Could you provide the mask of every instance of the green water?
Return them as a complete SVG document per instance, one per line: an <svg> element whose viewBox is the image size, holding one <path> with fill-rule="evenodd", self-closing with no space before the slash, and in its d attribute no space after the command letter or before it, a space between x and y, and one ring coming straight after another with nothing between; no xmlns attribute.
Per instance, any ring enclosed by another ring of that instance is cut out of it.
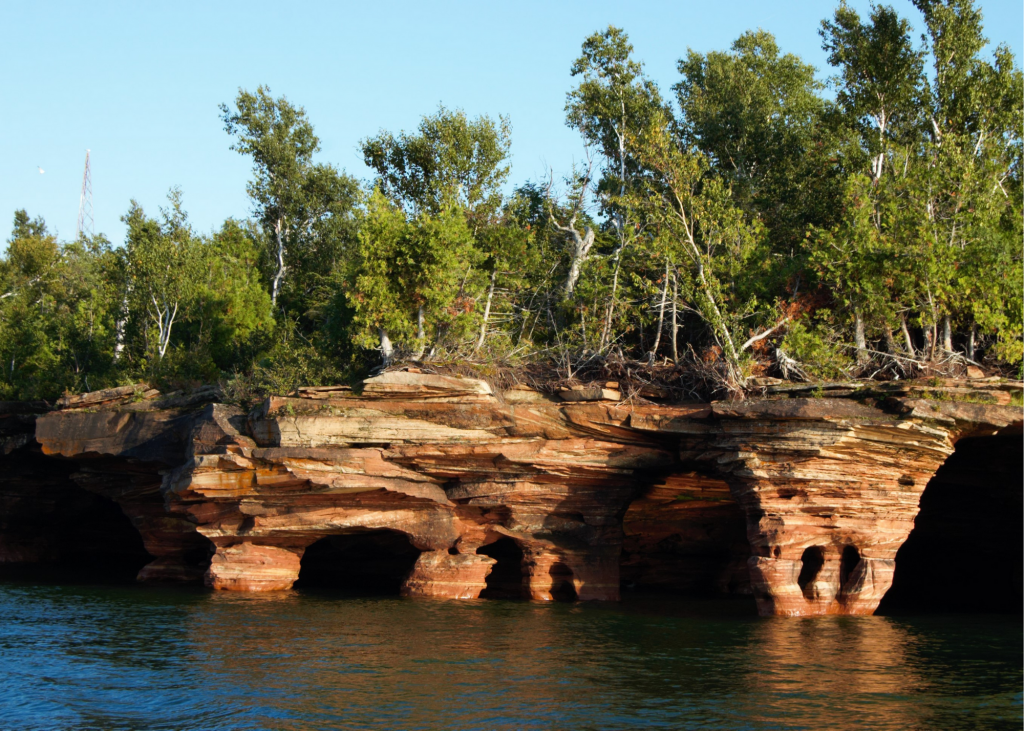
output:
<svg viewBox="0 0 1024 731"><path fill-rule="evenodd" d="M758 619L746 603L685 602L635 597L618 604L573 605L491 601L436 601L294 593L248 596L167 588L67 586L9 582L0 588L0 729L659 729L1021 729L1022 719L1022 632L1020 616L983 615L793 619Z"/></svg>

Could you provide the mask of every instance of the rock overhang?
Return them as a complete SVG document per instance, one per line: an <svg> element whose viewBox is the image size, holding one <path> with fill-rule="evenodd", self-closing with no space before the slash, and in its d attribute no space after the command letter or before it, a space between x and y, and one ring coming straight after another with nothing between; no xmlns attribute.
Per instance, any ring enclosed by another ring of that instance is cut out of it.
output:
<svg viewBox="0 0 1024 731"><path fill-rule="evenodd" d="M751 586L763 614L871 613L891 581L894 553L909 534L924 486L961 436L1020 430L1020 410L1010 406L917 398L915 394L883 394L862 399L789 396L737 402L670 405L538 400L507 403L483 381L406 373L371 378L359 392L338 388L300 390L296 396L270 398L248 414L205 393L206 402L138 396L84 397L61 410L33 416L35 438L45 454L72 460L119 460L158 466L164 515L211 541L216 552L206 582L220 589L281 589L296 578L304 548L322 536L369 530L393 530L407 535L422 555L405 586L408 594L466 597L478 592L493 560L476 551L504 536L521 546L524 595L544 599L568 571L578 598L616 598L624 516L630 503L676 475L698 473L725 486L746 520ZM800 572L809 550L819 551L821 566L810 580ZM173 574L174 542L162 535L164 574ZM140 532L156 534L157 514L137 521Z"/></svg>

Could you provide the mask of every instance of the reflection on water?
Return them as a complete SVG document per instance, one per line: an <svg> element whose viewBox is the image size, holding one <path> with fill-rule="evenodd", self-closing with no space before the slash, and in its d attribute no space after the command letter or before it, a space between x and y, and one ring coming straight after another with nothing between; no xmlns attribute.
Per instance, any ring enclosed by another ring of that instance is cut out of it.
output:
<svg viewBox="0 0 1024 731"><path fill-rule="evenodd" d="M348 598L325 594L229 595L177 589L76 587L0 584L0 704L2 728L135 729L307 729L331 728L590 729L665 728L846 729L1021 728L1021 618L986 616L757 619L746 604L632 599L621 604L587 605Z"/></svg>

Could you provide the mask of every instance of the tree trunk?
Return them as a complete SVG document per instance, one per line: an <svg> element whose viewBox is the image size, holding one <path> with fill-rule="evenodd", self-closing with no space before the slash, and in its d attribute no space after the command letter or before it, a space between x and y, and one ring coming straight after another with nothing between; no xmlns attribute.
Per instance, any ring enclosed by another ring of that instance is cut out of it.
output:
<svg viewBox="0 0 1024 731"><path fill-rule="evenodd" d="M898 347L897 347L892 329L887 321L884 325L884 334L886 346L889 353L893 355L899 355Z"/></svg>
<svg viewBox="0 0 1024 731"><path fill-rule="evenodd" d="M420 303L417 313L417 351L413 354L412 359L416 361L422 360L425 350L425 313L424 306Z"/></svg>
<svg viewBox="0 0 1024 731"><path fill-rule="evenodd" d="M616 265L613 277L613 284L600 341L598 351L602 352L607 344L610 333L615 302L617 291L617 286L621 263L621 255L623 247L621 244L616 254Z"/></svg>
<svg viewBox="0 0 1024 731"><path fill-rule="evenodd" d="M912 357L916 357L917 353L907 324L905 315L901 315L901 328L908 354Z"/></svg>
<svg viewBox="0 0 1024 731"><path fill-rule="evenodd" d="M120 315L115 324L115 342L113 360L114 364L119 361L125 346L125 331L129 314L129 295L131 291L131 285L129 284L126 290L122 303L122 309Z"/></svg>
<svg viewBox="0 0 1024 731"><path fill-rule="evenodd" d="M161 320L159 331L160 333L158 347L159 355L161 359L164 357L169 346L173 326L178 309L178 305L176 302L172 310L170 309L166 310Z"/></svg>
<svg viewBox="0 0 1024 731"><path fill-rule="evenodd" d="M495 262L495 268L492 272L490 279L490 284L487 297L478 341L474 349L474 353L483 346L485 340L496 280L497 270L497 262Z"/></svg>
<svg viewBox="0 0 1024 731"><path fill-rule="evenodd" d="M582 236L573 229L570 233L574 246L573 254L565 288L565 298L569 299L573 296L574 290L581 272L582 265L588 256L595 239L595 232L588 226Z"/></svg>
<svg viewBox="0 0 1024 731"><path fill-rule="evenodd" d="M679 360L678 355L678 346L677 342L678 324L677 314L678 306L678 278L673 272L673 289L672 312L672 352L673 362L678 364Z"/></svg>
<svg viewBox="0 0 1024 731"><path fill-rule="evenodd" d="M662 335L667 297L669 276L669 262L666 257L664 279L660 301L658 322L654 344L648 354L648 362L652 365L655 361L660 344L660 340Z"/></svg>
<svg viewBox="0 0 1024 731"><path fill-rule="evenodd" d="M856 357L858 364L864 365L869 359L867 348L863 318L859 310L854 311L855 323L855 344L857 353Z"/></svg>
<svg viewBox="0 0 1024 731"><path fill-rule="evenodd" d="M380 348L383 364L386 366L391 363L393 355L393 347L389 337L385 329L379 327Z"/></svg>
<svg viewBox="0 0 1024 731"><path fill-rule="evenodd" d="M148 313L157 326L158 332L157 352L161 361L168 348L174 322L178 309L178 303L174 302L173 310L168 302L160 303L156 298L155 294L151 294L151 300L153 307ZM147 351L148 349L148 338L147 340Z"/></svg>
<svg viewBox="0 0 1024 731"><path fill-rule="evenodd" d="M943 348L948 353L953 353L951 326L950 316L947 314L942 317L942 328Z"/></svg>
<svg viewBox="0 0 1024 731"><path fill-rule="evenodd" d="M275 224L275 236L277 247L277 260L278 268L272 281L272 305L276 306L276 303L286 270L284 259L285 252L282 231L283 222L279 217Z"/></svg>
<svg viewBox="0 0 1024 731"><path fill-rule="evenodd" d="M967 354L969 359L973 361L975 360L976 350L976 324L972 322L969 333L967 347Z"/></svg>

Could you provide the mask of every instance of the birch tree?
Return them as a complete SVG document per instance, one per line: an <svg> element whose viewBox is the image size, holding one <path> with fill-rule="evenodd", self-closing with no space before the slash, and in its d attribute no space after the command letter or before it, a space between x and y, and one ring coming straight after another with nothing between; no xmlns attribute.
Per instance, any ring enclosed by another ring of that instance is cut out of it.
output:
<svg viewBox="0 0 1024 731"><path fill-rule="evenodd" d="M999 45L988 59L981 55L987 41L983 34L981 11L972 0L914 0L925 19L935 68L928 108L931 134L926 144L914 194L920 224L921 278L929 298L921 303L931 330L932 350L954 351L953 336L959 325L969 358L975 359L979 331L993 340L994 353L1007 362L1019 364L1024 356L1021 343L1021 210L1022 127L1024 123L1024 81L1009 49Z"/></svg>
<svg viewBox="0 0 1024 731"><path fill-rule="evenodd" d="M486 115L471 119L461 110L451 110L441 105L436 113L423 117L415 132L394 134L384 131L360 143L364 160L377 174L376 184L382 193L406 214L418 234L411 241L418 241L417 254L410 260L425 268L411 275L417 282L416 336L419 344L413 356L422 357L426 343L426 325L428 321L441 322L454 304L441 293L449 291L446 279L428 270L431 262L440 260L433 250L433 242L451 239L455 259L444 257L465 283L455 297L460 298L458 307L465 307L466 287L475 288L475 267L482 266L488 270L487 296L482 299L481 323L475 350L483 345L503 261L502 236L487 230L501 226L502 186L508 178L511 126L508 117L499 117L497 122ZM464 242L461 232L456 231L458 220L465 224L471 239Z"/></svg>
<svg viewBox="0 0 1024 731"><path fill-rule="evenodd" d="M581 53L572 66L572 77L579 77L579 83L567 96L566 108L567 124L581 133L585 143L599 152L604 162L596 192L601 209L617 242L611 256L613 263L611 286L602 324L599 350L603 350L610 342L617 298L624 250L636 240L642 222L634 220L624 202L632 180L639 170L639 164L628 142L650 127L656 116L668 114L656 85L644 75L642 64L633 59L633 48L623 30L610 25L606 30L591 35L583 43ZM571 239L574 248L569 280L574 286L579 262L586 258L593 243L593 232L584 230L581 235L572 222L559 224ZM571 295L574 287L567 283L566 294Z"/></svg>
<svg viewBox="0 0 1024 731"><path fill-rule="evenodd" d="M309 295L310 276L326 276L342 254L335 249L352 237L345 224L352 223L351 211L358 198L358 183L329 164L314 163L313 156L320 148L320 142L302 107L295 106L284 97L274 98L268 87L259 86L254 93L240 89L233 109L222 103L220 109L225 131L235 139L231 149L252 158L253 178L247 185L247 191L254 205L255 213L271 243L268 253L271 301L275 306L290 282L301 292L291 309L302 310L302 295ZM298 280L293 282L289 275L294 269Z"/></svg>
<svg viewBox="0 0 1024 731"><path fill-rule="evenodd" d="M857 131L869 168L871 187L860 186L853 171L841 204L848 213L822 241L827 250L817 255L817 263L827 271L825 279L837 288L838 299L852 316L854 341L858 363L864 364L868 361L867 327L871 309L880 317L875 321L889 332L891 320L881 302L893 299L879 290L875 263L885 247L882 243L893 231L893 221L884 221L893 201L905 195L906 178L918 154L927 93L923 70L925 51L913 46L911 25L890 7L873 5L867 22L862 22L860 15L843 1L830 21L823 21L820 32L829 62L839 71L830 81L837 94L836 101L846 125ZM891 292L913 289L912 276L904 270L902 278L895 267L890 267ZM893 264L906 253L892 248Z"/></svg>
<svg viewBox="0 0 1024 731"><path fill-rule="evenodd" d="M194 301L201 275L200 244L192 231L182 206L180 190L172 190L167 208L162 209L162 222L147 217L142 207L134 199L128 212L122 219L128 229L123 255L128 308L124 317L135 324L137 335L143 341L145 355L158 362L166 356L171 345L175 325L185 318Z"/></svg>
<svg viewBox="0 0 1024 731"><path fill-rule="evenodd" d="M722 283L722 274L732 267L744 267L761 233L757 226L748 224L719 178L707 178L708 161L700 152L680 148L670 133L666 121L662 120L636 141L637 155L649 172L643 190L634 195L635 207L644 210L654 229L663 255L680 262L679 272L686 276L682 289L691 310L701 318L725 358L729 388L741 388L745 380L744 354L756 343L770 336L784 326L786 317L744 339L740 338L742 318L752 307L760 321L770 320L772 313L755 302L739 302ZM660 307L659 322L664 319L664 307ZM667 270L662 292L667 292Z"/></svg>

